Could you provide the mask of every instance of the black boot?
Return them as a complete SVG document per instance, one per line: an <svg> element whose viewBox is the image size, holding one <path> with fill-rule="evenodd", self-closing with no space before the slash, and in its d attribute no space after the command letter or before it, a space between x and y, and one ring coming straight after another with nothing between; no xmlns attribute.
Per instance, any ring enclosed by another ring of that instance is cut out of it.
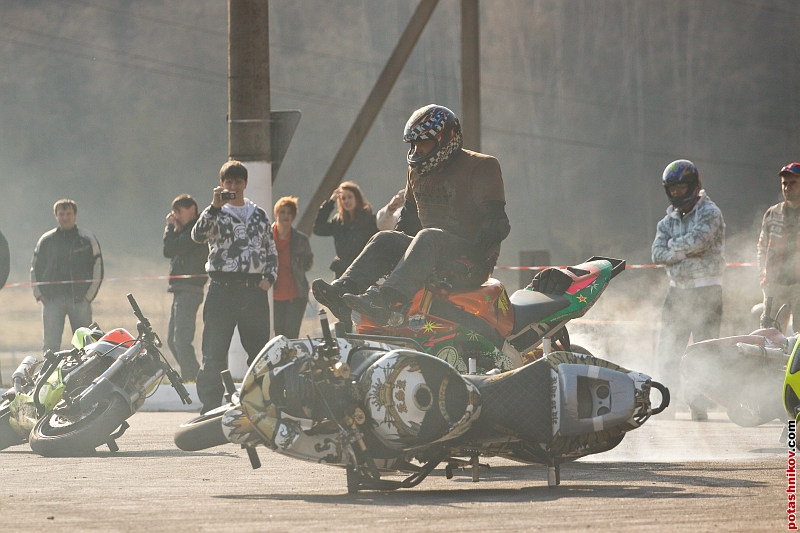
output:
<svg viewBox="0 0 800 533"><path fill-rule="evenodd" d="M357 295L348 293L343 296L344 302L354 311L367 316L377 324L385 326L398 327L402 326L405 318L402 309L403 302L398 299L394 291L388 294L381 290L375 286L371 286L365 293Z"/></svg>
<svg viewBox="0 0 800 533"><path fill-rule="evenodd" d="M351 321L351 310L341 297L346 291L346 284L337 280L330 284L321 279L317 279L312 282L312 292L315 299L322 305L328 308L333 315L340 321L348 325Z"/></svg>

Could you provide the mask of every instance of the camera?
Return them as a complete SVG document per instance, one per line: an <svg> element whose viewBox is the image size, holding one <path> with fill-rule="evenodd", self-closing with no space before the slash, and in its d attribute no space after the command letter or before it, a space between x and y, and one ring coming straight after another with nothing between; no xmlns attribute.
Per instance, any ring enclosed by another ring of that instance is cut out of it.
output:
<svg viewBox="0 0 800 533"><path fill-rule="evenodd" d="M236 193L234 192L229 192L225 191L227 192L222 192L220 196L222 200L232 200L236 198Z"/></svg>

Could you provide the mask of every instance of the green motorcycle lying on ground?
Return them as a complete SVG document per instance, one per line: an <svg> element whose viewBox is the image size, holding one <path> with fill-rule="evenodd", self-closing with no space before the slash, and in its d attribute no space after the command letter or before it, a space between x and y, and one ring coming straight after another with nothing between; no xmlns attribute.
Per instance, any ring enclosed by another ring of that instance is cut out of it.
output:
<svg viewBox="0 0 800 533"><path fill-rule="evenodd" d="M56 352L48 351L43 359L27 356L12 375L12 388L5 392L0 403L0 449L28 442L34 452L46 456L73 456L93 453L97 447L106 444L112 452L119 449L115 441L129 426L126 420L140 408L146 399L166 376L184 403L192 403L179 375L169 364L159 350L161 342L130 293L128 299L138 320L136 338L121 327L105 333L95 325L77 329L72 340L73 349Z"/></svg>

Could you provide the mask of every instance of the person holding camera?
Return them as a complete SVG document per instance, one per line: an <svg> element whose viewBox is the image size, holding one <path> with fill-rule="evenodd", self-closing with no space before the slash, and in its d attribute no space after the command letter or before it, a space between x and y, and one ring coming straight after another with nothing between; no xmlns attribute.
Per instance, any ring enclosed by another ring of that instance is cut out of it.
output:
<svg viewBox="0 0 800 533"><path fill-rule="evenodd" d="M199 365L193 344L195 335L197 311L203 300L206 281L205 264L208 253L207 247L192 240L191 231L198 218L198 207L196 201L189 194L181 194L174 199L171 205L171 210L166 216L166 224L163 235L163 255L170 260L170 275L168 292L173 294L168 330L168 345L181 370L181 376L184 382L195 380L199 369Z"/></svg>
<svg viewBox="0 0 800 533"><path fill-rule="evenodd" d="M230 160L220 168L220 184L213 189L212 204L204 209L191 231L192 239L199 243L207 243L209 250L206 270L211 280L203 310L204 328L202 340L202 365L197 377L197 393L202 405L201 414L221 405L224 392L220 372L226 369L229 349L234 330L237 326L242 345L248 355L247 362L249 366L270 337L270 314L268 292L274 283L277 275L278 259L270 221L265 210L243 196L248 180L247 168L240 161Z"/></svg>

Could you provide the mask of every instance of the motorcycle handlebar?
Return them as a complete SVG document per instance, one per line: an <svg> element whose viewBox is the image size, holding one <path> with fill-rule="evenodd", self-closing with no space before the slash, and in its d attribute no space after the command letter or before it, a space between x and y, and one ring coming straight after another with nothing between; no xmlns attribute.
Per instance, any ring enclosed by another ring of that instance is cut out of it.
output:
<svg viewBox="0 0 800 533"><path fill-rule="evenodd" d="M155 346L160 348L163 345L160 339L153 329L148 319L144 315L134 297L131 293L127 294L127 298L133 310L135 315L139 322L139 333L145 333L152 336L152 341Z"/></svg>
<svg viewBox="0 0 800 533"><path fill-rule="evenodd" d="M133 295L131 293L127 294L127 298L132 308L137 319L145 323L147 320L144 316L140 308Z"/></svg>

